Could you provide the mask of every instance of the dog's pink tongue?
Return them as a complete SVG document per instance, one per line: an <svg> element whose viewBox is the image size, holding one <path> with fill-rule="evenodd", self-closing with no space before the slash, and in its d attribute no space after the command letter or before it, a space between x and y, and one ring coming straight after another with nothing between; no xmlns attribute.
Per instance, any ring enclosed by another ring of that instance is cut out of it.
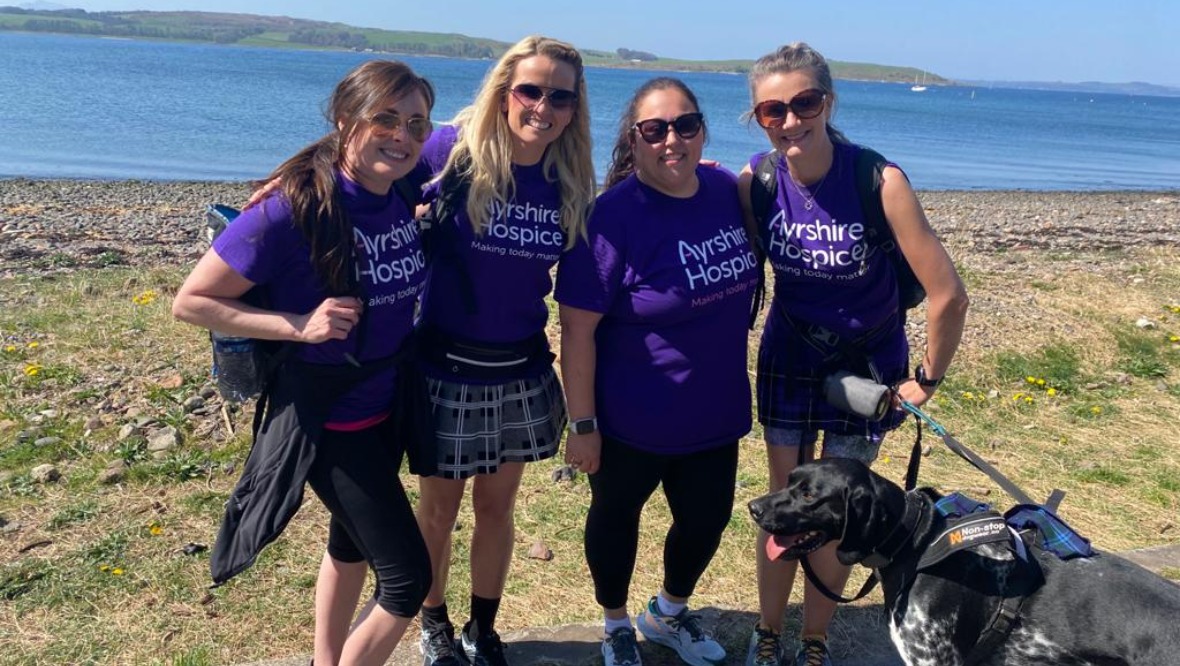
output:
<svg viewBox="0 0 1180 666"><path fill-rule="evenodd" d="M775 561L779 559L781 555L787 551L787 548L779 544L779 537L773 535L766 541L766 553L770 561Z"/></svg>

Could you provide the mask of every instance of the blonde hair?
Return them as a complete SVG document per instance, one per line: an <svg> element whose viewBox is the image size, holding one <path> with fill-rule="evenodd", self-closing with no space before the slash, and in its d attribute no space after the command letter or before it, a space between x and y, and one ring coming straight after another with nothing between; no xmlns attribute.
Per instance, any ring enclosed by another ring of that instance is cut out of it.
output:
<svg viewBox="0 0 1180 666"><path fill-rule="evenodd" d="M503 107L518 63L530 57L542 56L571 65L576 73L575 92L579 98L570 123L546 150L541 169L547 180L558 184L561 200L560 222L566 237L566 248L572 247L577 237L585 237L586 214L596 190L592 159L587 94L581 55L571 44L540 36L528 36L512 46L488 73L472 105L459 112L453 121L460 128L456 142L440 177L451 172L470 183L465 210L477 235L488 220L490 204L494 201L504 205L515 195L515 183L512 171L512 153L513 139Z"/></svg>

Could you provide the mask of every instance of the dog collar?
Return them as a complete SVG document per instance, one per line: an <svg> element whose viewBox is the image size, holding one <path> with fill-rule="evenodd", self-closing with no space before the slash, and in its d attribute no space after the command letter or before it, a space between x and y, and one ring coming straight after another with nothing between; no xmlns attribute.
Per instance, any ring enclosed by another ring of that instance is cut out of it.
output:
<svg viewBox="0 0 1180 666"><path fill-rule="evenodd" d="M894 527L888 536L860 563L874 569L881 569L888 565L911 539L924 512L923 508L930 502L922 492L911 491L906 494L906 507L902 518Z"/></svg>

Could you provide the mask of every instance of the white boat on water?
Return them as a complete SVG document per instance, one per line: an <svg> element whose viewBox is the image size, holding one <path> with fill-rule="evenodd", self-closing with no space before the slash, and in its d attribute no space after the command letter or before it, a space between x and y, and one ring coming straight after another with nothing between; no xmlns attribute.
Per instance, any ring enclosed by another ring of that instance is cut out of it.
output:
<svg viewBox="0 0 1180 666"><path fill-rule="evenodd" d="M925 85L926 73L922 70L921 79L921 84L916 76L915 81L910 90L914 92L923 92L927 90L927 86Z"/></svg>

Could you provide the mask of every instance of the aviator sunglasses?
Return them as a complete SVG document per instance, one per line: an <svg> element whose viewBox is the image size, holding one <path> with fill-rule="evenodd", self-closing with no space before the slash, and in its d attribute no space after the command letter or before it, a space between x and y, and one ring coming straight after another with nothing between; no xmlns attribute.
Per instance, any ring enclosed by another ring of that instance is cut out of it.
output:
<svg viewBox="0 0 1180 666"><path fill-rule="evenodd" d="M816 118L823 110L827 95L818 90L810 89L795 95L790 101L768 100L761 102L754 107L753 113L758 124L762 127L768 129L780 127L785 123L789 111L801 120Z"/></svg>
<svg viewBox="0 0 1180 666"><path fill-rule="evenodd" d="M381 111L372 116L369 121L376 129L386 134L393 134L400 127L404 126L406 135L415 141L420 143L426 141L432 133L433 127L431 119L423 117L414 117L404 120L395 112Z"/></svg>
<svg viewBox="0 0 1180 666"><path fill-rule="evenodd" d="M659 119L649 119L637 122L633 127L644 141L650 144L656 144L665 140L670 129L674 131L682 139L686 140L691 139L698 135L703 126L703 113L695 112L682 115L670 121Z"/></svg>
<svg viewBox="0 0 1180 666"><path fill-rule="evenodd" d="M574 109L579 96L573 91L564 89L544 87L533 84L519 84L509 90L521 105L531 109L545 100L554 111L565 111Z"/></svg>

